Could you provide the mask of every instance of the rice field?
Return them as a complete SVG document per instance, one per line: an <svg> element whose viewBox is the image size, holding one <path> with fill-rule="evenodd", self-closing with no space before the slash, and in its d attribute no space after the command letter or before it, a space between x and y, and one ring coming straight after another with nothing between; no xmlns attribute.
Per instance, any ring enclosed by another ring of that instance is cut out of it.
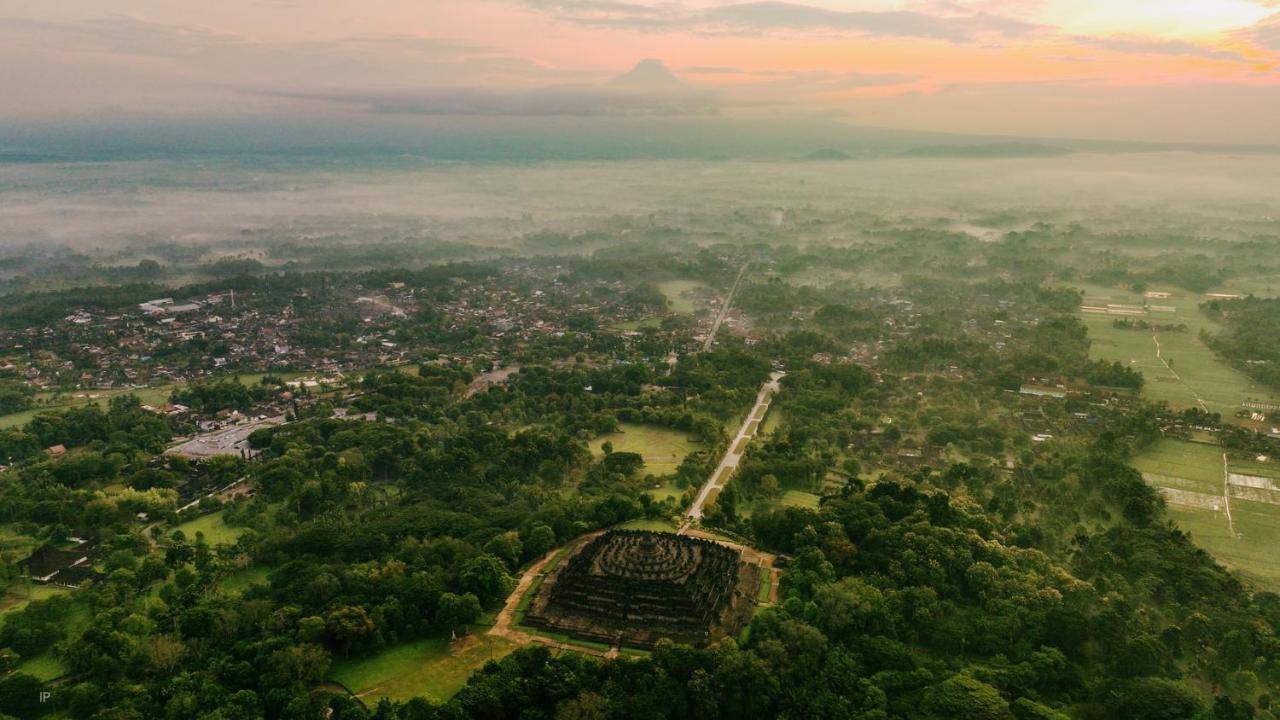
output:
<svg viewBox="0 0 1280 720"><path fill-rule="evenodd" d="M1200 331L1215 333L1220 329L1198 310L1204 297L1177 289L1171 289L1172 297L1149 300L1138 294L1119 289L1086 286L1084 305L1094 307L1117 305L1141 307L1145 302L1155 309L1137 318L1153 324L1186 324L1187 332L1157 332L1114 328L1113 321L1122 316L1085 312L1080 314L1092 341L1091 354L1094 358L1120 362L1142 373L1146 380L1142 396L1155 401L1164 401L1176 408L1202 406L1230 418L1246 399L1280 403L1274 394L1216 356L1200 339Z"/></svg>
<svg viewBox="0 0 1280 720"><path fill-rule="evenodd" d="M1264 488L1273 484L1280 487L1280 464L1233 459L1224 467L1222 448L1206 444L1164 439L1136 457L1131 464L1143 473L1148 483L1160 489L1166 500L1170 518L1200 546L1241 577L1262 589L1280 590L1280 524L1280 493ZM1233 481L1227 486L1228 472Z"/></svg>

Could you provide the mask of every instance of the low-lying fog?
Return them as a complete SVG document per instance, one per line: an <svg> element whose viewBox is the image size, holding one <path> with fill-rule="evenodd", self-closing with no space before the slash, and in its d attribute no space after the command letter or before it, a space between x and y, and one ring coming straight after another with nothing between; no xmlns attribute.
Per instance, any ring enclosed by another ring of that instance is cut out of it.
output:
<svg viewBox="0 0 1280 720"><path fill-rule="evenodd" d="M1076 154L1040 159L880 159L794 162L704 161L551 162L519 165L442 163L409 158L344 160L258 157L87 163L0 163L0 247L63 244L88 251L167 242L205 242L236 239L245 228L312 236L331 234L357 241L409 234L498 246L538 230L573 231L603 227L613 218L632 217L677 227L704 218L752 213L763 227L794 226L795 213L950 218L958 229L980 236L990 229L982 217L1001 212L1008 229L1026 221L1110 223L1113 230L1130 222L1151 229L1166 226L1229 238L1234 224L1280 229L1280 156L1177 153Z"/></svg>

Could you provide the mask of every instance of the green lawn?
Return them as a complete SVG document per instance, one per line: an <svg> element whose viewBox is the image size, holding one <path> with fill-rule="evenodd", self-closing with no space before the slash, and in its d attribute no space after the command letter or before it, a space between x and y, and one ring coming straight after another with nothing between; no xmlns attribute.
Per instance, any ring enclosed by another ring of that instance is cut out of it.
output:
<svg viewBox="0 0 1280 720"><path fill-rule="evenodd" d="M672 311L681 314L692 314L697 307L689 293L694 293L706 287L700 282L684 280L674 280L661 283L658 286L661 292L667 297Z"/></svg>
<svg viewBox="0 0 1280 720"><path fill-rule="evenodd" d="M655 499L660 501L672 497L678 501L684 494L685 489L678 486L672 478L668 477L657 478L655 483L645 489L645 492Z"/></svg>
<svg viewBox="0 0 1280 720"><path fill-rule="evenodd" d="M617 529L632 530L646 530L660 532L675 532L678 528L668 520L660 519L638 519L625 522L617 526Z"/></svg>
<svg viewBox="0 0 1280 720"><path fill-rule="evenodd" d="M610 442L615 452L631 452L643 456L645 465L641 473L659 476L673 474L686 456L701 445L686 433L657 426L623 423L619 427L619 432L605 434L592 441L590 445L593 453L598 456L603 455L602 447L605 441ZM665 493L656 497L666 497Z"/></svg>
<svg viewBox="0 0 1280 720"><path fill-rule="evenodd" d="M819 495L807 492L795 490L787 490L783 495L779 503L785 507L799 507L814 510L818 510L821 499Z"/></svg>
<svg viewBox="0 0 1280 720"><path fill-rule="evenodd" d="M179 525L175 530L181 530L189 541L194 541L197 532L203 533L206 542L211 546L226 543L233 543L245 532L247 528L234 527L226 525L223 520L223 511L218 511Z"/></svg>
<svg viewBox="0 0 1280 720"><path fill-rule="evenodd" d="M782 410L771 406L765 417L764 421L760 428L760 434L773 434L782 424L784 418Z"/></svg>
<svg viewBox="0 0 1280 720"><path fill-rule="evenodd" d="M490 660L500 659L516 649L518 644L485 634L475 634L451 643L448 638L432 638L402 644L368 657L336 662L330 674L333 679L341 683L373 706L381 697L401 701L420 696L440 702L447 700L463 686L472 673Z"/></svg>

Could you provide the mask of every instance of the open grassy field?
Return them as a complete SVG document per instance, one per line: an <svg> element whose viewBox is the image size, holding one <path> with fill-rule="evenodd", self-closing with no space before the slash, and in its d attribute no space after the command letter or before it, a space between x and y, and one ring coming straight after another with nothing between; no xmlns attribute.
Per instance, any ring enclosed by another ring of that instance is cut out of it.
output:
<svg viewBox="0 0 1280 720"><path fill-rule="evenodd" d="M1153 339L1153 331L1116 329L1113 325L1118 316L1082 313L1081 318L1088 328L1092 344L1091 353L1094 358L1120 362L1143 373L1146 380L1143 396L1156 401L1165 401L1177 408L1198 406L1201 401L1208 410L1230 418L1246 399L1280 402L1275 395L1217 357L1200 339L1201 329L1214 334L1220 329L1198 310L1204 297L1171 287L1172 297L1146 300L1142 295L1119 289L1085 286L1085 306L1124 305L1166 307L1173 311L1152 311L1141 318L1152 324L1186 324L1187 332L1158 332Z"/></svg>
<svg viewBox="0 0 1280 720"><path fill-rule="evenodd" d="M335 663L329 675L373 706L381 698L404 701L417 696L425 696L437 701L447 700L463 686L472 673L489 661L500 659L516 649L518 644L485 634L474 634L452 642L447 638L432 638L401 644L371 656L352 660L342 660Z"/></svg>
<svg viewBox="0 0 1280 720"><path fill-rule="evenodd" d="M656 426L622 423L619 432L602 435L591 442L591 451L598 456L603 455L602 445L607 441L611 443L614 451L636 453L642 456L645 464L641 473L659 476L674 473L686 455L701 445L686 433Z"/></svg>
<svg viewBox="0 0 1280 720"><path fill-rule="evenodd" d="M705 288L703 284L695 281L683 280L674 280L658 283L658 288L667 298L670 303L670 307L673 312L681 314L692 314L696 308L694 301L690 294L697 292Z"/></svg>
<svg viewBox="0 0 1280 720"><path fill-rule="evenodd" d="M234 543L247 529L226 525L223 520L223 511L218 511L179 525L175 530L181 530L188 540L194 541L197 532L203 533L206 542L211 546L226 543Z"/></svg>
<svg viewBox="0 0 1280 720"><path fill-rule="evenodd" d="M610 329L621 332L636 331L647 329L657 329L661 327L661 321L657 318L651 317L637 320L615 323L609 326Z"/></svg>
<svg viewBox="0 0 1280 720"><path fill-rule="evenodd" d="M1222 450L1215 446L1169 439L1162 439L1133 459L1132 465L1144 474L1150 484L1157 486L1222 496L1224 479L1223 472Z"/></svg>

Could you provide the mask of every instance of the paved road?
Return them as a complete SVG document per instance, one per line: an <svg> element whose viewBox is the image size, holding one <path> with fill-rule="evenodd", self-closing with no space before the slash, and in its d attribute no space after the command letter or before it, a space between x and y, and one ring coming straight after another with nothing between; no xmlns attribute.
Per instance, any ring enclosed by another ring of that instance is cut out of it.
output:
<svg viewBox="0 0 1280 720"><path fill-rule="evenodd" d="M780 382L786 373L778 371L771 374L770 380L761 387L754 406L744 421L737 434L730 443L721 462L701 489L695 500L686 514L686 525L702 517L705 505L712 490L717 488L722 489L727 485L730 476L739 463L745 450L746 442L756 434L774 395L780 391Z"/></svg>
<svg viewBox="0 0 1280 720"><path fill-rule="evenodd" d="M739 272L731 289L713 323L713 325L706 339L702 348L703 352L707 352L711 350L716 336L723 322L731 308L734 297L749 266L750 262L744 263Z"/></svg>

